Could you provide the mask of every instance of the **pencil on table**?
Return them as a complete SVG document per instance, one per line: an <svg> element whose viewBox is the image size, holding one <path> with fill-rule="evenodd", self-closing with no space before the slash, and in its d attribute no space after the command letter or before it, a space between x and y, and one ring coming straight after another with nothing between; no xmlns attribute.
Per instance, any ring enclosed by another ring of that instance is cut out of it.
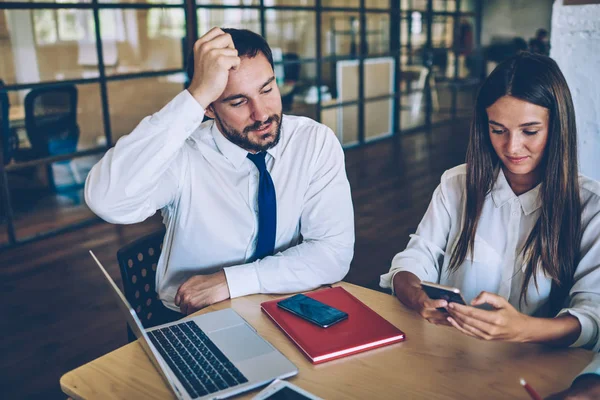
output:
<svg viewBox="0 0 600 400"><path fill-rule="evenodd" d="M520 383L528 393L530 396L532 400L543 400L539 394L522 378L520 378Z"/></svg>

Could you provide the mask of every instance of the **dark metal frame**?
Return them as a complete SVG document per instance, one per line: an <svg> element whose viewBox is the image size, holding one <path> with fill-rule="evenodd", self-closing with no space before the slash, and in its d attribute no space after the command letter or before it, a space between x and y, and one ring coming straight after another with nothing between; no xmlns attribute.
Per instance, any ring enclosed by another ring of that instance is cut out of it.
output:
<svg viewBox="0 0 600 400"><path fill-rule="evenodd" d="M316 105L316 114L319 121L322 110L353 105L359 105L359 111L357 116L359 142L354 146L360 146L383 139L365 140L365 103L386 99L395 99L392 130L392 135L406 134L433 127L431 119L432 109L431 98L427 85L424 89L412 90L408 88L401 93L401 48L406 47L409 52L409 63L412 56L411 31L411 12L417 11L423 14L427 22L427 39L426 50L432 50L431 32L433 16L453 16L455 40L460 16L472 16L476 17L475 47L479 47L481 31L481 7L479 3L475 12L460 12L460 0L456 0L456 11L433 11L433 0L429 0L427 10L400 9L400 0L389 0L389 8L367 8L367 0L359 0L359 7L324 7L321 0L315 0L314 6L265 6L264 0L260 0L258 5L245 6L225 5L197 5L194 0L184 0L179 4L139 3L103 3L98 0L92 0L91 3L54 3L4 2L0 3L0 10L37 9L87 9L93 11L99 77L94 78L7 85L2 90L7 92L40 87L61 86L67 84L99 84L106 141L106 147L99 147L66 155L47 157L26 162L15 163L5 166L0 161L0 181L2 188L0 199L7 208L7 228L9 244L0 244L0 249L20 245L37 239L56 235L95 222L99 218L94 218L29 237L17 238L14 230L13 215L7 179L7 172L67 159L71 159L104 152L112 146L112 133L109 109L107 83L112 81L129 80L171 75L175 73L185 73L185 65L180 69L171 69L114 75L106 75L100 27L100 11L104 9L134 9L145 10L155 8L179 8L184 10L186 22L186 32L185 43L187 52L191 51L198 36L197 9L254 9L259 10L261 33L266 39L266 10L302 11L315 11L316 58L302 58L298 60L281 62L277 64L302 64L315 63L317 74L315 82L319 88L323 80L322 71L322 63L354 59L359 61L359 73L358 100L323 106L320 89L318 92L318 101ZM322 18L324 12L358 12L360 20L360 44L357 56L323 56L322 41ZM394 93L387 95L364 99L365 92L363 75L365 59L391 55L395 61ZM390 18L389 43L389 51L382 54L363 54L363 45L366 41L367 14L388 14ZM401 104L401 95L423 90L425 92L426 106L426 124L406 130L401 130L400 110L407 108ZM456 118L458 57L455 57L451 115ZM400 21L404 18L408 19L408 42L404 47L401 43ZM454 48L449 50L459 53L454 39Z"/></svg>

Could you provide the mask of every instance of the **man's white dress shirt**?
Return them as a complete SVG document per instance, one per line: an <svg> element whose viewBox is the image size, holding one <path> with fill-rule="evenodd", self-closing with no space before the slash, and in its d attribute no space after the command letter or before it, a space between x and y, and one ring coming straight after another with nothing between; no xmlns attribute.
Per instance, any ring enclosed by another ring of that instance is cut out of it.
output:
<svg viewBox="0 0 600 400"><path fill-rule="evenodd" d="M393 276L400 271L409 271L423 281L435 282L459 288L468 303L483 290L505 297L516 309L525 314L550 318L548 302L552 281L539 269L537 275L538 290L532 278L527 288L527 304L520 303L519 299L526 265L521 251L540 214L541 200L539 196L540 185L519 196L513 192L500 168L491 192L485 198L476 233L473 258L470 252L458 270L452 273L448 271L451 251L457 243L461 231L466 199L466 164L445 171L416 233L412 235L406 249L395 256L389 272L381 276L380 286L393 289ZM581 334L573 345L599 350L600 299L600 183L580 175L579 183L582 208L582 224L581 257L574 276L574 283L564 309L558 315L568 313L578 318L582 328Z"/></svg>
<svg viewBox="0 0 600 400"><path fill-rule="evenodd" d="M108 222L126 224L140 222L162 210L166 232L156 277L157 291L162 302L175 311L174 298L180 285L193 275L211 273L224 269L232 298L255 293L282 293L306 290L341 280L347 273L353 256L354 234L353 210L349 184L345 170L343 150L335 135L329 128L308 118L283 115L280 142L267 151L266 164L276 189L277 215L275 255L249 263L256 246L258 223L257 193L259 178L258 168L246 157L248 153L225 138L212 121L203 122L204 110L188 91L183 91L158 112L143 119L132 133L120 139L93 168L88 176L85 191L86 202L95 213Z"/></svg>

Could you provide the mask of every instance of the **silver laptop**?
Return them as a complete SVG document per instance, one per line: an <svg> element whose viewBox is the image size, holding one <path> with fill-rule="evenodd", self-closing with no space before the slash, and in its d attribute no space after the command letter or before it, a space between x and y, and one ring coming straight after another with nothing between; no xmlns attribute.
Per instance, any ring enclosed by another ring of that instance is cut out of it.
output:
<svg viewBox="0 0 600 400"><path fill-rule="evenodd" d="M151 328L146 330L132 307L94 254L89 251L110 284L129 325L147 354L177 398L182 399L219 399L229 397L267 384L277 378L282 379L296 375L298 371L295 365L263 338L238 314L231 308L216 311Z"/></svg>

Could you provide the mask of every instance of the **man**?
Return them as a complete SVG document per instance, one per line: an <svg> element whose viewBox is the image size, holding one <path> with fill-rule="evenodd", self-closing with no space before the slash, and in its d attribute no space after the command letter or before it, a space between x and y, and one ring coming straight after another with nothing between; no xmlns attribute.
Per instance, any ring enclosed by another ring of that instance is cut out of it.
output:
<svg viewBox="0 0 600 400"><path fill-rule="evenodd" d="M353 254L354 236L353 209L341 146L330 129L308 118L283 115L280 94L275 81L271 51L265 40L257 34L244 30L213 28L195 43L191 84L160 111L143 119L132 133L122 138L91 171L86 182L85 199L90 208L106 221L125 224L143 221L160 209L167 228L156 278L158 296L168 308L186 314L225 299L256 293L280 293L302 291L341 280L347 274ZM204 115L214 119L202 123Z"/></svg>
<svg viewBox="0 0 600 400"><path fill-rule="evenodd" d="M541 28L536 31L535 37L529 40L529 51L533 53L543 54L544 55L549 56L550 52L550 47L549 40L548 31L542 28Z"/></svg>
<svg viewBox="0 0 600 400"><path fill-rule="evenodd" d="M600 400L600 354L597 354L592 362L574 381L570 388L560 393L555 394L549 397L548 400Z"/></svg>

